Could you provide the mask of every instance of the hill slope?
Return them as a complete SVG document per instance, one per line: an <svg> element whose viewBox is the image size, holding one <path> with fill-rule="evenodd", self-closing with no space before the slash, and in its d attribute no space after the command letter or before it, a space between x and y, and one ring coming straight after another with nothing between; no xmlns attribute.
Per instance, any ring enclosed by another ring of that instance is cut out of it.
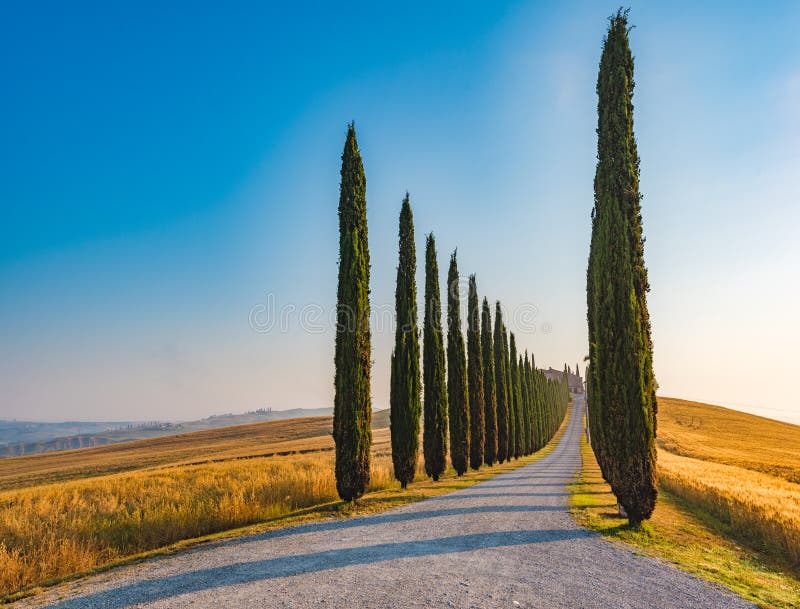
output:
<svg viewBox="0 0 800 609"><path fill-rule="evenodd" d="M89 447L97 447L116 443L139 440L245 424L315 416L332 416L332 408L321 408L307 409L298 408L289 410L261 410L239 414L215 415L198 420L182 422L74 422L54 423L50 422L0 421L0 457L20 456Z"/></svg>
<svg viewBox="0 0 800 609"><path fill-rule="evenodd" d="M233 426L96 447L0 459L0 489L11 489L157 467L203 463L236 459L325 451L332 450L332 416L318 416ZM379 430L388 426L388 411L379 411L374 414L373 429ZM375 432L375 448L381 450L381 444L388 441L388 430Z"/></svg>
<svg viewBox="0 0 800 609"><path fill-rule="evenodd" d="M659 397L658 435L657 442L660 449L677 455L739 467L779 477L794 483L800 483L800 426L716 406L672 398Z"/></svg>

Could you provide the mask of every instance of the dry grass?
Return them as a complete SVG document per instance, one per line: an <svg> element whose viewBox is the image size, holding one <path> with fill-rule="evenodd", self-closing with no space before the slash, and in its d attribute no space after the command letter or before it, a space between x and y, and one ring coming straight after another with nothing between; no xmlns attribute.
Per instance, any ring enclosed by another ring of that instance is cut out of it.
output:
<svg viewBox="0 0 800 609"><path fill-rule="evenodd" d="M724 586L766 609L795 609L800 606L800 573L787 564L775 560L771 555L734 542L736 532L715 517L663 489L651 520L637 528L627 527L627 521L619 516L614 495L603 479L591 448L584 440L582 447L583 467L580 479L571 487L573 512L579 523L613 540L626 543L649 555L664 559L684 570Z"/></svg>
<svg viewBox="0 0 800 609"><path fill-rule="evenodd" d="M711 513L727 524L750 544L800 566L800 486L776 477L742 468L674 455L665 451L659 451L659 481L661 488Z"/></svg>
<svg viewBox="0 0 800 609"><path fill-rule="evenodd" d="M189 458L179 444L184 440L197 447L196 434L146 441L155 455L150 455L139 446L132 448L146 464L155 461L161 465L119 473L45 484L0 492L0 598L16 599L23 590L42 585L188 540L258 523L279 526L333 514L369 513L464 487L541 458L551 450L553 443L533 456L458 477L451 470L436 484L425 479L420 458L417 483L403 491L393 479L388 428L373 431L373 455L370 491L355 507L338 502L333 471L332 441L329 435L257 445L247 454L248 435L231 439L230 430L199 432L206 446L214 447L213 460L229 454L228 460L185 465ZM91 473L107 467L134 467L129 451L106 453L88 449ZM295 451L311 445L320 450L312 454L293 453L287 456L253 456L293 444ZM75 450L62 454L71 467L70 476L77 475ZM58 466L54 455L48 455L48 465L39 470L40 479ZM21 458L41 463L37 456ZM177 464L164 466L171 457ZM218 443L211 436L222 433ZM312 428L317 421L307 419Z"/></svg>
<svg viewBox="0 0 800 609"><path fill-rule="evenodd" d="M800 485L800 426L785 423L716 406L676 399L658 397L658 447L673 454L729 465L760 472L784 479Z"/></svg>
<svg viewBox="0 0 800 609"><path fill-rule="evenodd" d="M800 427L711 405L669 398L659 398L658 431L659 484L662 492L652 520L640 530L628 529L616 514L614 497L601 477L590 448L584 446L584 470L573 499L581 521L589 527L673 561L685 569L722 584L765 607L800 607Z"/></svg>
<svg viewBox="0 0 800 609"><path fill-rule="evenodd" d="M662 487L693 505L709 512L730 526L742 540L796 566L800 566L800 447L800 427L711 405L659 397L659 482Z"/></svg>
<svg viewBox="0 0 800 609"><path fill-rule="evenodd" d="M331 417L310 417L297 419L250 424L96 447L0 459L0 488L5 490L136 470L143 468L187 463L198 460L227 459L243 456L270 455L280 452L290 452L301 449L315 449L332 448L331 429Z"/></svg>

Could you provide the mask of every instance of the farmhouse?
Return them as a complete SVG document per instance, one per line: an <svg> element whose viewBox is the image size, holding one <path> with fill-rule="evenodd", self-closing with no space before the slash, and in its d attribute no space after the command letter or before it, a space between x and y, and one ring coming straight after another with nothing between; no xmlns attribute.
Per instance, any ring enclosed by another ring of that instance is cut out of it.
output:
<svg viewBox="0 0 800 609"><path fill-rule="evenodd" d="M574 394L582 394L584 391L583 381L581 376L568 371L568 381L569 391ZM563 371L554 369L551 366L549 369L541 369L547 379L561 381L563 375Z"/></svg>

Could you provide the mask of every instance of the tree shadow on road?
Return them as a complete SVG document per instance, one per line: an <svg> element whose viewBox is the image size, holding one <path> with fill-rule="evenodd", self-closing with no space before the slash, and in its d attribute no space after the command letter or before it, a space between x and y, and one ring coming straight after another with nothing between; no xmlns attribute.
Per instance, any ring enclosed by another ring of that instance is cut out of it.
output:
<svg viewBox="0 0 800 609"><path fill-rule="evenodd" d="M84 609L88 606L106 609L120 609L167 599L179 595L279 578L384 561L473 551L496 548L588 538L594 534L582 529L564 530L512 531L472 534L426 540L389 543L278 557L198 570L135 583L48 605L45 609Z"/></svg>

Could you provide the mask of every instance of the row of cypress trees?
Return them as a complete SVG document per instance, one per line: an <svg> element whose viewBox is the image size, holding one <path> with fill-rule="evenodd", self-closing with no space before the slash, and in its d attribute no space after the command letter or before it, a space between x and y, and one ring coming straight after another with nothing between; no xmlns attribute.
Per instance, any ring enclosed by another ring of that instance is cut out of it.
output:
<svg viewBox="0 0 800 609"><path fill-rule="evenodd" d="M462 328L457 251L451 255L447 284L447 348L445 352L436 243L432 233L426 237L426 265L423 369L424 405L423 453L426 474L436 481L445 472L449 430L451 464L458 474L529 454L541 448L552 438L565 415L569 397L566 373L560 381L549 381L527 354L517 354L515 334L509 334L503 322L500 302L495 305L494 332L492 328L492 312L487 297L480 304L475 274L468 277L466 348ZM393 462L396 477L404 487L413 480L417 461L420 411L419 396L420 380L414 278L416 271L412 212L407 192L402 204L399 234L399 259L396 294L397 326L392 361L390 411Z"/></svg>
<svg viewBox="0 0 800 609"><path fill-rule="evenodd" d="M528 355L517 354L515 336L504 326L500 303L496 303L493 329L488 299L479 300L475 275L469 277L466 348L462 330L459 275L456 252L451 255L447 286L447 344L445 349L436 244L432 233L426 238L426 264L423 359L422 379L419 364L420 354L416 286L416 255L412 209L407 192L401 207L399 226L399 259L395 297L397 321L395 344L391 357L390 420L394 474L403 487L413 480L418 464L420 417L424 403L423 455L426 474L436 481L446 469L449 437L450 461L457 474L535 452L551 439L565 415L569 397L566 376L559 382L547 380ZM335 390L333 434L336 447L336 481L341 499L352 502L363 494L369 482L371 434L370 366L371 352L369 289L370 266L366 214L366 179L353 123L349 124L342 159L339 207L339 265L335 353Z"/></svg>

